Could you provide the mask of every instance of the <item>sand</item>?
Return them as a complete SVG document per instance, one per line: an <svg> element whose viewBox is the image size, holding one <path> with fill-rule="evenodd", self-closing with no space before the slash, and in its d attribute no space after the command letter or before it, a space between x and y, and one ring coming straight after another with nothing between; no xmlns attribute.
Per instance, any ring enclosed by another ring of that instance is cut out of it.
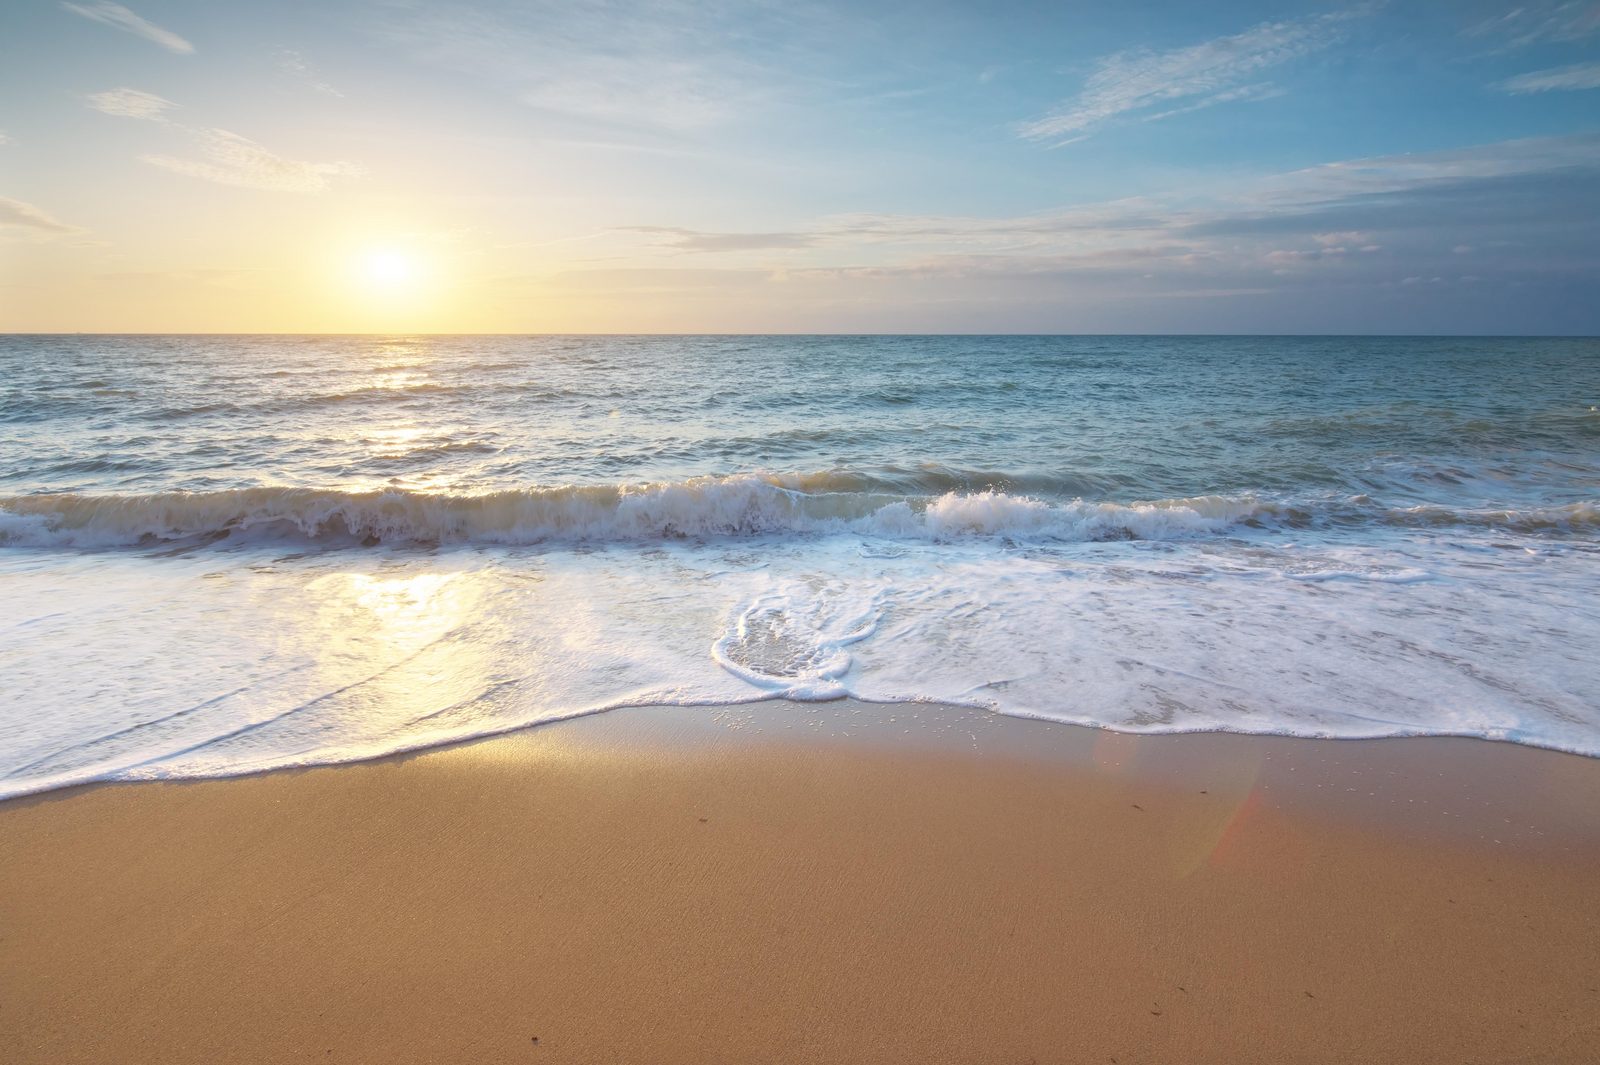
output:
<svg viewBox="0 0 1600 1065"><path fill-rule="evenodd" d="M1600 1062L1600 761L1467 740L1301 741L1224 736L1142 738L918 708L835 707L825 711L771 707L730 715L625 711L415 756L222 781L102 785L0 804L0 1059L10 1063L306 1061L523 1063L1028 1062Z"/></svg>

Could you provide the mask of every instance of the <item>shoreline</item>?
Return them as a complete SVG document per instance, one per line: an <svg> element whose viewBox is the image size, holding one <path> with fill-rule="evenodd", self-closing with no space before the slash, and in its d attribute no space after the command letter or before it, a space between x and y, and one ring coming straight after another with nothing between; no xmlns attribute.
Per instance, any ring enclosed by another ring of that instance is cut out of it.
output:
<svg viewBox="0 0 1600 1065"><path fill-rule="evenodd" d="M1126 731L1114 726L1028 716L955 703L868 701L849 696L812 700L775 695L737 703L625 704L575 712L569 716L500 727L464 737L423 741L414 745L337 760L271 766L198 776L110 777L44 785L0 797L0 809L101 788L218 783L398 761L490 743L517 743L521 737L550 729L567 730L580 725L599 743L629 745L648 735L650 744L717 745L732 733L749 732L775 742L794 740L881 744L924 751L960 749L959 736L969 738L972 749L1027 759L1081 763L1089 753L1102 762L1124 748L1149 754L1166 748L1202 746L1214 756L1232 745L1259 745L1264 751L1319 752L1318 762L1335 749L1385 752L1384 763L1408 764L1399 752L1437 745L1459 752L1466 762L1492 765L1500 756L1482 753L1504 747L1534 752L1542 758L1600 764L1600 756L1556 746L1464 732L1434 732L1377 736L1299 735L1199 727L1167 732Z"/></svg>
<svg viewBox="0 0 1600 1065"><path fill-rule="evenodd" d="M19 1062L112 1060L655 1061L1490 1061L1519 1056L1559 1062L1600 1058L1600 924L1591 905L1600 876L1600 760L1506 743L1462 739L1312 740L1213 733L1143 736L938 707L839 703L621 710L377 760L206 781L89 784L0 802L0 1057Z"/></svg>

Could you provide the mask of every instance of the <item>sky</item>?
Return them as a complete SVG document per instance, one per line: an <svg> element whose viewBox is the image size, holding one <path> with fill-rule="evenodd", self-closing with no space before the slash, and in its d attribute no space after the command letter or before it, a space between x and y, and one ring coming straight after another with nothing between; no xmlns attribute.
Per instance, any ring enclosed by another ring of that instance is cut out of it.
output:
<svg viewBox="0 0 1600 1065"><path fill-rule="evenodd" d="M581 2L577 0L129 0L6 0L0 13L0 332L1062 332L1600 334L1600 0L1396 0L1338 4L1111 0L1046 3Z"/></svg>

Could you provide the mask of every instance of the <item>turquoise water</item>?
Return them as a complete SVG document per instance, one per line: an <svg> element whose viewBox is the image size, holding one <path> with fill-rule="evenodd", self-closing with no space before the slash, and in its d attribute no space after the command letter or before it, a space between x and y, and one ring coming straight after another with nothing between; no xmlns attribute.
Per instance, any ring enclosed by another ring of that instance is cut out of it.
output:
<svg viewBox="0 0 1600 1065"><path fill-rule="evenodd" d="M358 338L16 337L0 341L0 489L10 493L195 491L288 485L347 490L383 487L468 493L553 485L664 482L752 471L854 474L862 487L918 493L993 487L1108 501L1246 493L1386 492L1394 501L1567 502L1590 498L1600 426L1600 342L1585 339L900 337L460 337ZM1460 476L1484 480L1472 491L1448 491Z"/></svg>
<svg viewBox="0 0 1600 1065"><path fill-rule="evenodd" d="M357 757L636 702L718 704L763 697L921 699L1135 730L1224 729L1316 735L1472 734L1600 754L1594 646L1600 646L1600 342L1592 339L1041 337L11 337L0 340L0 569L17 609L0 640L8 719L0 719L0 794L107 776L206 775Z"/></svg>

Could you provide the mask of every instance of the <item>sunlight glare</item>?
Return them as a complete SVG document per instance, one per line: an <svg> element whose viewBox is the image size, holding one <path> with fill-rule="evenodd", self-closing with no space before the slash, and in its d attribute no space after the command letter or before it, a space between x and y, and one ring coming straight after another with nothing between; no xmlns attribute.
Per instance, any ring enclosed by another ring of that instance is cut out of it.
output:
<svg viewBox="0 0 1600 1065"><path fill-rule="evenodd" d="M393 292L413 287L420 280L422 272L418 261L407 253L390 248L381 248L368 250L361 259L360 274L367 286L376 291Z"/></svg>

